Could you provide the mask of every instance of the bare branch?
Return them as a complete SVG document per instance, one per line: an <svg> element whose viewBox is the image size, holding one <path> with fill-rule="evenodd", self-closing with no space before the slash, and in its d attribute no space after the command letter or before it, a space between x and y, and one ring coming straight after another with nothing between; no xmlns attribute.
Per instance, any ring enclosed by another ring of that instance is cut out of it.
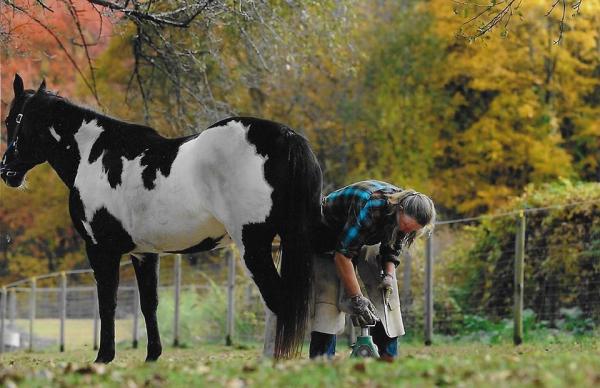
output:
<svg viewBox="0 0 600 388"><path fill-rule="evenodd" d="M505 2L503 7L494 15L494 17L477 29L477 33L476 33L471 37L474 38L481 37L491 30L497 25L502 22L504 18L508 15L509 20L513 12L513 7L518 0L510 0ZM492 3L491 5L480 12L463 24L463 25L467 25L479 19L483 14L488 13L497 7L500 3ZM519 3L514 8L518 8ZM507 24L506 22L505 28Z"/></svg>
<svg viewBox="0 0 600 388"><path fill-rule="evenodd" d="M42 0L36 0L37 5L38 4L44 9L50 12L54 12L51 8L46 5Z"/></svg>
<svg viewBox="0 0 600 388"><path fill-rule="evenodd" d="M47 25L34 15L29 12L25 9L11 2L8 4L14 9L20 12L33 21L45 30L55 41L58 45L61 50L65 55L71 64L80 75L83 81L86 85L89 90L93 93L97 103L101 105L96 94L94 92L95 88L91 85L87 78L65 46L62 41L54 31Z"/></svg>
<svg viewBox="0 0 600 388"><path fill-rule="evenodd" d="M151 13L148 10L153 2L149 2L146 11L139 11L140 4L136 1L132 1L132 9L129 5L129 1L122 5L108 0L88 0L88 2L116 11L120 12L129 19L154 23L158 25L185 28L189 26L191 22L203 12L213 0L205 0L203 4L194 2L190 5L187 5L167 12Z"/></svg>
<svg viewBox="0 0 600 388"><path fill-rule="evenodd" d="M81 40L87 61L90 73L91 81L90 79L91 91L96 101L99 102L99 99L97 91L95 72L93 67L92 62L89 51L89 46L84 35L79 16L71 0L62 0L66 6L74 22Z"/></svg>
<svg viewBox="0 0 600 388"><path fill-rule="evenodd" d="M480 37L486 34L502 22L506 30L514 13L520 6L522 0L515 0L493 1L488 4L465 0L452 0L452 2L462 7L483 8L461 25L468 26L479 20L484 19L481 26L477 28L476 32L472 34L466 34L465 37L472 39ZM561 4L561 16L559 24L559 37L553 42L558 45L561 41L565 30L565 21L567 5L567 0L553 0L552 4L545 16L550 16L557 6ZM575 0L571 7L578 14L583 0ZM484 15L494 15L487 19Z"/></svg>

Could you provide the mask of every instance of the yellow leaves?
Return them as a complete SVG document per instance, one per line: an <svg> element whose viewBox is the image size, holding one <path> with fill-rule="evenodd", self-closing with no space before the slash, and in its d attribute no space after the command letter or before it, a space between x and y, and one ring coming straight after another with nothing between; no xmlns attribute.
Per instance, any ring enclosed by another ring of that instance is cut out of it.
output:
<svg viewBox="0 0 600 388"><path fill-rule="evenodd" d="M517 108L520 117L526 119L532 119L534 115L534 109L530 104L526 103Z"/></svg>
<svg viewBox="0 0 600 388"><path fill-rule="evenodd" d="M471 213L475 210L478 210L482 208L488 208L493 211L501 207L506 204L508 198L509 198L515 194L515 190L507 186L501 185L486 185L480 184L476 190L474 196L471 197L461 202L456 208L463 213Z"/></svg>
<svg viewBox="0 0 600 388"><path fill-rule="evenodd" d="M574 177L574 173L571 164L571 158L564 150L560 149L551 150L537 142L532 144L531 143L530 154L531 157L530 162L537 172L532 176L530 181L535 182L541 182L550 181L560 177Z"/></svg>

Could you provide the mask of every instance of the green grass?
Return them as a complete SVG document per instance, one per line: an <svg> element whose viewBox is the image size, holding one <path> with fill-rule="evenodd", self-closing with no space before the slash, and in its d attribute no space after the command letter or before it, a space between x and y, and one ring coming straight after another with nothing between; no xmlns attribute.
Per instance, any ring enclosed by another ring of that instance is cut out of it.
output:
<svg viewBox="0 0 600 388"><path fill-rule="evenodd" d="M65 323L65 344L67 349L77 349L86 346L93 347L93 320L89 319L67 319ZM34 322L34 336L55 340L58 345L60 329L60 319L36 319ZM117 319L115 322L115 339L117 343L122 342L131 342L132 338L133 324L133 319ZM20 329L28 333L29 327L29 320L23 319L16 319L15 323ZM143 319L139 319L143 324Z"/></svg>
<svg viewBox="0 0 600 388"><path fill-rule="evenodd" d="M454 385L479 387L524 386L573 387L600 386L600 338L586 338L579 342L544 344L526 344L516 347L509 344L492 345L474 344L449 344L426 347L414 344L401 346L401 357L393 363L348 359L346 349L339 348L344 354L331 361L309 361L305 359L274 363L260 360L260 347L234 348L213 345L184 349L166 348L158 363L146 364L142 362L145 354L144 350L118 349L115 361L107 367L92 368L88 362L96 355L90 350L80 350L61 353L15 353L3 355L0 364L0 382L14 381L18 386L30 387L98 385L109 386L227 386L231 387L252 386L265 387L328 386L351 387L374 386L421 386Z"/></svg>

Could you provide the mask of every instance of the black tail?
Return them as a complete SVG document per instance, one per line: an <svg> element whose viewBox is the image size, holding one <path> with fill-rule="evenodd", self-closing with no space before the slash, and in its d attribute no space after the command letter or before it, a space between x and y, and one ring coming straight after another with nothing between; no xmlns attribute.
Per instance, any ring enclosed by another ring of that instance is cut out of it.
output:
<svg viewBox="0 0 600 388"><path fill-rule="evenodd" d="M283 298L284 302L280 308L277 318L277 323L275 345L275 358L289 358L297 356L301 350L308 317L309 306L312 282L312 258L313 252L311 240L311 230L320 222L321 210L322 173L319 164L306 139L293 132L289 132L288 177L285 223L280 234L282 254L281 265L281 274Z"/></svg>

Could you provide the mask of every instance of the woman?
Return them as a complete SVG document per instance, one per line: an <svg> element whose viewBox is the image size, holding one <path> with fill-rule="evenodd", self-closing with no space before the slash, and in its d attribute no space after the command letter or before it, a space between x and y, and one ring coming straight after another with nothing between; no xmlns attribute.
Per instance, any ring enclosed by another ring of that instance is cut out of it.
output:
<svg viewBox="0 0 600 388"><path fill-rule="evenodd" d="M436 215L434 204L428 196L412 190L404 190L385 182L370 180L352 184L335 191L323 199L323 229L319 231L317 238L318 251L324 253L317 256L314 267L315 281L315 304L311 337L310 358L322 355L333 356L335 352L335 334L344 328L344 313L349 313L355 326L375 326L370 332L382 358L394 358L397 354L397 337L404 334L400 309L395 269L399 263L398 254L412 244L417 235L432 230ZM370 298L363 296L356 274L356 266Z"/></svg>

